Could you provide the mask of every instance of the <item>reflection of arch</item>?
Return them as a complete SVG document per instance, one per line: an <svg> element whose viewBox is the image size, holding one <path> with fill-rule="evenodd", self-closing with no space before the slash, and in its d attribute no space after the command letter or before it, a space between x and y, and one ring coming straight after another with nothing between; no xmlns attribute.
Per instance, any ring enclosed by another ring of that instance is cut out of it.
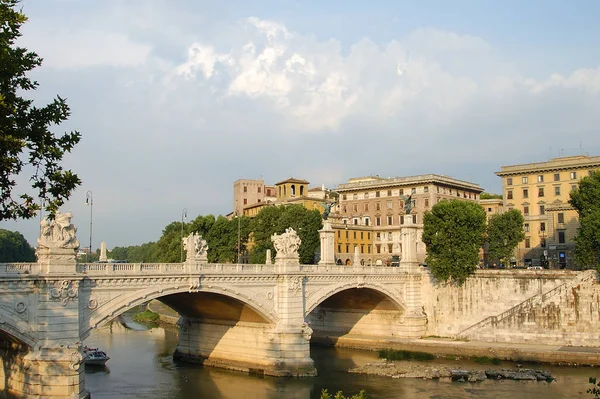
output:
<svg viewBox="0 0 600 399"><path fill-rule="evenodd" d="M136 292L135 297L127 300L120 298L116 298L99 307L100 308L92 312L82 325L85 326L80 332L82 339L86 339L91 333L95 329L99 328L113 320L126 311L155 299L170 295L177 294L190 293L188 287L181 287L177 289L168 289L158 286L145 290ZM246 305L269 323L276 324L277 320L274 315L270 314L252 299L239 292L229 292L230 288L213 287L209 289L197 289L193 293L212 293L221 295L238 300L242 304Z"/></svg>
<svg viewBox="0 0 600 399"><path fill-rule="evenodd" d="M0 330L13 339L17 342L22 342L30 347L34 347L37 341L37 338L31 335L29 331L25 330L29 328L29 325L21 320L21 322L17 321L8 315L3 312L0 316L1 323L0 324Z"/></svg>
<svg viewBox="0 0 600 399"><path fill-rule="evenodd" d="M378 284L364 282L358 283L355 281L350 281L331 290L331 286L324 287L318 291L307 301L305 311L305 317L309 315L313 310L327 299L343 291L353 289L370 289L384 295L401 310L405 312L406 308L402 300L402 299L389 290Z"/></svg>

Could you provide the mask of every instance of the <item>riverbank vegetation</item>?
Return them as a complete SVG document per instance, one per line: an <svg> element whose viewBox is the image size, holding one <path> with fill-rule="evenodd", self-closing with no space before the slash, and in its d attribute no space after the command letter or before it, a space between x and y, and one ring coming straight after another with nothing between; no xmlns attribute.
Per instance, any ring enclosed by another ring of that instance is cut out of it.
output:
<svg viewBox="0 0 600 399"><path fill-rule="evenodd" d="M435 359L435 355L429 353L421 352L417 352L404 350L384 349L380 349L379 352L379 357L391 361L411 360L422 361L427 361Z"/></svg>
<svg viewBox="0 0 600 399"><path fill-rule="evenodd" d="M321 395L320 399L368 399L369 397L366 392L365 390L362 390L357 394L348 397L344 396L343 392L339 391L333 396L325 389L323 389Z"/></svg>
<svg viewBox="0 0 600 399"><path fill-rule="evenodd" d="M155 323L159 321L159 314L153 312L149 310L145 310L145 311L138 313L134 314L132 317L133 320L137 322L144 323Z"/></svg>

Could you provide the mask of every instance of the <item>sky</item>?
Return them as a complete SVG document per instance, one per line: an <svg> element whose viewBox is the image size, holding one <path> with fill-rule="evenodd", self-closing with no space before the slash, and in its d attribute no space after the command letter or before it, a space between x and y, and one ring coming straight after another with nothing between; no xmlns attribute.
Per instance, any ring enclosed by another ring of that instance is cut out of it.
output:
<svg viewBox="0 0 600 399"><path fill-rule="evenodd" d="M57 134L76 129L83 135L80 143L64 159L64 166L76 172L83 182L61 210L71 211L82 247L89 244L90 216L93 220L93 248L105 240L107 247L137 245L159 239L165 226L181 219L185 208L188 221L200 215L230 213L233 206L233 182L238 179L263 179L269 185L293 176L333 189L353 177L372 175L395 177L434 173L476 183L488 192L501 193L501 180L494 174L501 166L543 161L560 156L600 155L600 28L597 23L600 2L593 0L564 1L544 0L515 1L461 0L378 1L246 0L23 0L21 5L29 20L23 27L19 44L39 54L45 62L29 75L41 85L27 96L42 106L58 95L67 99L72 113L68 121L53 129ZM0 227L21 232L32 246L36 244L40 219L0 222ZM19 187L26 191L27 175L18 176ZM87 191L92 192L93 208L85 205Z"/></svg>

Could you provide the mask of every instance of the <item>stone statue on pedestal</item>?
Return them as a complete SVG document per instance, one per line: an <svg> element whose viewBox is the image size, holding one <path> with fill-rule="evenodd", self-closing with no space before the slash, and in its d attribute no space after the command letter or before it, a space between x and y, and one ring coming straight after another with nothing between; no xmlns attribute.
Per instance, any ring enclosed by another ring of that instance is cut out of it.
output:
<svg viewBox="0 0 600 399"><path fill-rule="evenodd" d="M207 260L207 254L208 246L206 240L202 239L202 236L197 233L192 233L183 239L183 245L186 252L186 260L191 261L193 260L198 261Z"/></svg>
<svg viewBox="0 0 600 399"><path fill-rule="evenodd" d="M56 249L75 249L79 248L79 243L76 237L77 228L71 223L72 212L62 213L58 210L53 220L45 218L41 221L41 234L37 241L39 248Z"/></svg>
<svg viewBox="0 0 600 399"><path fill-rule="evenodd" d="M273 241L274 247L277 253L275 257L281 257L298 256L298 251L301 241L299 237L294 229L290 227L286 229L284 233L280 235L276 234L272 234L271 240Z"/></svg>

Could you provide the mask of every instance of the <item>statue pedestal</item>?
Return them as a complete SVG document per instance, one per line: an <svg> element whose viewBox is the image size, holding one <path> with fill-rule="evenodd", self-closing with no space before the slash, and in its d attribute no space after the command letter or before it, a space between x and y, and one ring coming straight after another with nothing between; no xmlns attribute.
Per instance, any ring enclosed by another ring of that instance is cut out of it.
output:
<svg viewBox="0 0 600 399"><path fill-rule="evenodd" d="M67 248L47 248L43 247L37 249L36 254L38 259L37 262L41 267L42 273L47 274L72 274L77 272L75 250Z"/></svg>
<svg viewBox="0 0 600 399"><path fill-rule="evenodd" d="M299 256L297 253L284 255L278 253L275 258L275 263L276 271L280 273L295 272L300 271L300 267Z"/></svg>
<svg viewBox="0 0 600 399"><path fill-rule="evenodd" d="M418 271L419 267L417 255L418 233L420 227L414 224L413 224L411 215L406 215L404 218L405 223L402 227L401 233L402 251L402 257L400 262L400 266L405 272L413 273Z"/></svg>
<svg viewBox="0 0 600 399"><path fill-rule="evenodd" d="M335 265L334 244L334 232L329 221L325 220L323 224L323 228L319 230L320 238L320 260L318 264L322 266L326 266Z"/></svg>

